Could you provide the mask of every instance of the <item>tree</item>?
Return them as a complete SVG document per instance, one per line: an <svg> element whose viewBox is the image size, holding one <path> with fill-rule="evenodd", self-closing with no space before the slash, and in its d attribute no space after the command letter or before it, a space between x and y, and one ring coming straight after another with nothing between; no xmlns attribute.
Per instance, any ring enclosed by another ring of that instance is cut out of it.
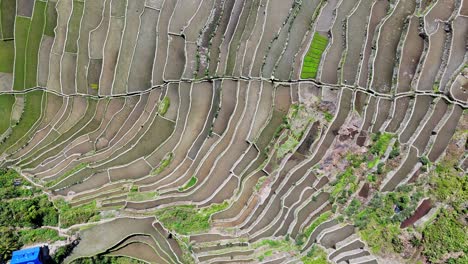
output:
<svg viewBox="0 0 468 264"><path fill-rule="evenodd" d="M5 262L11 258L12 252L20 248L21 248L22 244L19 241L19 236L17 232L12 228L4 227L0 227L0 262L5 261Z"/></svg>

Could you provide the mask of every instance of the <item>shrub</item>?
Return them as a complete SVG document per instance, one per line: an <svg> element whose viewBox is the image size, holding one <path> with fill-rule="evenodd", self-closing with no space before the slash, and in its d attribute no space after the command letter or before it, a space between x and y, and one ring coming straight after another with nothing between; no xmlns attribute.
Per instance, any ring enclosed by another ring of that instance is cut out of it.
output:
<svg viewBox="0 0 468 264"><path fill-rule="evenodd" d="M393 159L399 156L400 154L400 149L398 148L392 148L392 150L389 155L389 159Z"/></svg>
<svg viewBox="0 0 468 264"><path fill-rule="evenodd" d="M423 231L424 255L428 257L431 262L437 262L446 254L454 252L463 252L468 255L468 227L462 224L458 219L458 214L454 211L442 209L435 221L427 226Z"/></svg>
<svg viewBox="0 0 468 264"><path fill-rule="evenodd" d="M302 234L298 234L295 240L296 245L299 246L301 246L306 242L304 241L306 237L305 235L301 233Z"/></svg>
<svg viewBox="0 0 468 264"><path fill-rule="evenodd" d="M331 122L333 120L334 116L330 113L326 111L324 113L324 117L327 122Z"/></svg>
<svg viewBox="0 0 468 264"><path fill-rule="evenodd" d="M375 155L382 156L385 152L391 140L394 136L392 134L386 133L382 134L378 133L374 136L373 137L373 141L375 142L371 147L369 152Z"/></svg>
<svg viewBox="0 0 468 264"><path fill-rule="evenodd" d="M424 165L428 165L430 163L429 159L425 156L421 156L419 159L420 162Z"/></svg>
<svg viewBox="0 0 468 264"><path fill-rule="evenodd" d="M351 216L355 214L359 209L361 205L361 202L359 200L355 199L353 199L349 205L345 210L345 214L349 216Z"/></svg>
<svg viewBox="0 0 468 264"><path fill-rule="evenodd" d="M384 171L384 166L386 165L382 162L380 162L377 166L377 174L381 175Z"/></svg>
<svg viewBox="0 0 468 264"><path fill-rule="evenodd" d="M302 258L301 259L304 264L326 264L330 263L327 260L327 255L324 250L315 245L311 248L311 249L307 254L307 255Z"/></svg>

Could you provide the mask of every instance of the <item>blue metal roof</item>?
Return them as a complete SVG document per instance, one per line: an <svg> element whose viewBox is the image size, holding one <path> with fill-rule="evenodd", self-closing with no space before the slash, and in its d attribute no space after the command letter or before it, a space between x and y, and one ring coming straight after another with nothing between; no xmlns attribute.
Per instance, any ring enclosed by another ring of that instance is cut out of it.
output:
<svg viewBox="0 0 468 264"><path fill-rule="evenodd" d="M12 261L11 259L11 264L42 264L39 259L40 252L41 248L39 247L33 247L35 248L31 248L15 251L13 252Z"/></svg>

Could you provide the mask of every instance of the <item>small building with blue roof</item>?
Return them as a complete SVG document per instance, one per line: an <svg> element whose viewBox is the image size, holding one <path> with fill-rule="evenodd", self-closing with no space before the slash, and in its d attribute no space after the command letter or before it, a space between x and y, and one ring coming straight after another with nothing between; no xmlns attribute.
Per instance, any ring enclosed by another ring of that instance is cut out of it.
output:
<svg viewBox="0 0 468 264"><path fill-rule="evenodd" d="M14 251L12 255L12 260L11 258L10 264L43 264L42 260L41 262L42 256L41 252L42 248L40 247L33 247L35 248L31 248Z"/></svg>

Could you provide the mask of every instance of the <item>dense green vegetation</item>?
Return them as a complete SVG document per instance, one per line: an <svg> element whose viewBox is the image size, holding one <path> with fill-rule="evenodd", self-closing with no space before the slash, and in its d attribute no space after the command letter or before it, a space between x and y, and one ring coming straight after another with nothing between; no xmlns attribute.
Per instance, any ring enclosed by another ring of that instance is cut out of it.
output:
<svg viewBox="0 0 468 264"><path fill-rule="evenodd" d="M0 36L4 39L12 39L14 36L14 27L16 11L16 0L1 0L0 3L0 14L1 22L0 24L2 28L1 27L2 36Z"/></svg>
<svg viewBox="0 0 468 264"><path fill-rule="evenodd" d="M40 227L44 226L57 226L58 222L58 212L53 205L48 199L47 195L41 194L41 190L32 186L27 181L23 180L19 174L13 170L0 169L0 205L0 262L9 259L12 251L16 250L24 245L37 242L52 242L61 239L57 231Z"/></svg>
<svg viewBox="0 0 468 264"><path fill-rule="evenodd" d="M66 41L65 51L67 52L76 53L78 50L77 45L77 41L79 36L80 26L81 19L83 15L84 6L84 2L75 0L73 2L73 8L71 16L68 24L67 43Z"/></svg>
<svg viewBox="0 0 468 264"><path fill-rule="evenodd" d="M461 216L455 211L444 209L442 209L435 221L431 223L424 229L423 234L424 254L428 257L431 262L437 262L444 257L444 255L451 253L461 253L468 257L468 226L460 221L463 216Z"/></svg>
<svg viewBox="0 0 468 264"><path fill-rule="evenodd" d="M58 223L58 215L57 211L48 199L46 195L42 195L31 198L3 200L0 206L0 226L27 227L36 228L42 226L56 226Z"/></svg>
<svg viewBox="0 0 468 264"><path fill-rule="evenodd" d="M57 230L50 229L46 228L39 228L37 229L21 230L19 233L20 237L19 239L20 243L25 244L25 245L40 242L54 242L60 240L64 240L65 238L60 236Z"/></svg>
<svg viewBox="0 0 468 264"><path fill-rule="evenodd" d="M15 22L15 56L14 77L14 81L13 86L14 90L23 90L25 87L25 80L26 58L26 52L28 37L29 30L31 22L31 19L25 17L17 16Z"/></svg>
<svg viewBox="0 0 468 264"><path fill-rule="evenodd" d="M357 199L352 201L345 211L345 215L353 220L355 225L360 229L360 233L363 239L367 241L373 252L395 252L399 253L403 250L401 242L398 236L401 232L399 224L412 215L418 204L421 200L424 194L416 189L414 185L405 185L407 186L397 188L396 192L384 193L386 194L376 193L367 205L363 208Z"/></svg>
<svg viewBox="0 0 468 264"><path fill-rule="evenodd" d="M0 96L0 116L2 117L0 120L0 135L2 135L10 126L10 120L13 104L14 106L15 100L15 96L10 94L11 95L4 94Z"/></svg>
<svg viewBox="0 0 468 264"><path fill-rule="evenodd" d="M329 184L333 187L331 194L332 199L340 204L344 204L348 201L348 197L356 191L358 186L358 177L354 174L354 170L352 167L348 167L343 173L337 175L337 179Z"/></svg>
<svg viewBox="0 0 468 264"><path fill-rule="evenodd" d="M32 186L22 179L19 174L12 170L0 169L0 198L2 199L2 203L0 203L0 226L9 227L28 227L35 228L46 225L49 226L56 226L58 222L58 214L52 203L48 199L46 195L41 195L40 190ZM19 186L15 186L15 182L18 183Z"/></svg>
<svg viewBox="0 0 468 264"><path fill-rule="evenodd" d="M41 115L42 109L42 101L43 91L34 91L25 94L25 102L24 111L18 125L14 126L12 133L0 146L0 152L2 152L22 138L33 126L39 119Z"/></svg>
<svg viewBox="0 0 468 264"><path fill-rule="evenodd" d="M436 164L432 164L427 157L422 156L418 159L423 165L421 169L422 173L426 172L430 175L420 176L416 182L398 187L393 192L383 193L377 191L382 180L384 173L388 171L387 164L400 155L400 145L397 141L390 147L395 135L386 133L372 134L372 142L367 153L359 154L351 153L346 157L349 167L342 173L338 175L337 180L331 183L331 198L334 202L333 211L338 210L342 219L352 222L358 227L361 238L367 242L373 253L382 254L397 253L411 257L412 253L418 250L432 263L465 263L467 259L468 239L468 232L464 218L467 212L466 204L468 200L468 178L458 167L458 151L449 148L447 156ZM426 197L442 204L443 208L431 220L415 229L411 228L401 229L401 223L413 215L419 203ZM367 180L375 191L369 200L354 196L355 190L354 179ZM387 161L382 160L389 146L391 150ZM375 168L375 172L369 173L371 168ZM428 182L430 191L426 188Z"/></svg>
<svg viewBox="0 0 468 264"><path fill-rule="evenodd" d="M456 169L456 164L459 160L455 160L451 162L442 162L436 165L434 170L431 171L430 184L433 190L432 194L434 195L436 199L445 203L451 206L456 212L463 213L466 209L466 203L468 200L468 177L464 176L463 172Z"/></svg>
<svg viewBox="0 0 468 264"><path fill-rule="evenodd" d="M351 152L346 158L352 168L359 168L363 162L367 162L367 168L370 169L374 168L376 166L381 164L380 170L382 170L384 164L380 163L380 161L383 157L393 138L395 138L395 135L388 133L383 133L378 132L378 133L372 135L372 142L367 154L365 155L358 155ZM392 147L392 150L389 155L389 159L392 159L400 155L399 143L396 140ZM377 174L382 174L383 171L379 171L381 172Z"/></svg>
<svg viewBox="0 0 468 264"><path fill-rule="evenodd" d="M315 33L312 41L308 51L304 59L301 75L301 79L306 79L315 78L318 70L319 65L321 60L322 54L325 50L328 44L328 38L323 36L318 33Z"/></svg>
<svg viewBox="0 0 468 264"><path fill-rule="evenodd" d="M376 133L372 138L373 142L374 142L369 150L371 154L378 156L382 156L384 154L388 147L390 143L391 139L395 137L393 134L386 133L380 134L382 133Z"/></svg>
<svg viewBox="0 0 468 264"><path fill-rule="evenodd" d="M53 202L59 210L60 218L60 226L63 228L67 228L73 225L82 223L86 223L92 221L98 221L100 218L99 210L98 212L95 201L84 205L73 207L62 199L58 199Z"/></svg>
<svg viewBox="0 0 468 264"><path fill-rule="evenodd" d="M31 22L31 25L29 29L28 38L26 49L26 58L25 65L26 69L25 78L25 88L31 88L37 86L37 78L38 56L39 49L42 37L44 30L45 22L45 15L47 3L40 1L36 1L35 3L33 15Z"/></svg>
<svg viewBox="0 0 468 264"><path fill-rule="evenodd" d="M12 252L16 250L22 246L22 245L19 241L19 237L18 233L14 228L8 227L0 226L0 262L5 262L11 258L11 256Z"/></svg>
<svg viewBox="0 0 468 264"><path fill-rule="evenodd" d="M40 190L31 186L27 181L23 180L19 174L16 171L3 169L0 168L0 199L9 199L29 197L40 193ZM19 183L19 186L15 186L15 182Z"/></svg>
<svg viewBox="0 0 468 264"><path fill-rule="evenodd" d="M13 72L14 60L15 53L14 46L14 41L12 40L8 40L6 41L0 40L0 59L1 57L0 64L0 72L8 73L12 73Z"/></svg>
<svg viewBox="0 0 468 264"><path fill-rule="evenodd" d="M438 262L443 259L451 253L453 258L448 258L447 263L468 263L468 228L466 224L466 217L468 210L467 206L468 196L468 178L464 172L458 169L456 155L451 156L449 152L446 158L436 165L434 170L430 170L429 184L431 185L431 196L436 200L448 206L440 210L433 221L426 225L422 231L422 236L423 254L432 262Z"/></svg>
<svg viewBox="0 0 468 264"><path fill-rule="evenodd" d="M227 208L229 204L226 202L219 204L214 204L208 207L201 208L197 208L194 206L178 206L167 208L162 209L156 212L156 216L163 225L170 230L177 232L177 233L187 235L187 234L198 233L208 230L210 227L210 219L211 215Z"/></svg>

